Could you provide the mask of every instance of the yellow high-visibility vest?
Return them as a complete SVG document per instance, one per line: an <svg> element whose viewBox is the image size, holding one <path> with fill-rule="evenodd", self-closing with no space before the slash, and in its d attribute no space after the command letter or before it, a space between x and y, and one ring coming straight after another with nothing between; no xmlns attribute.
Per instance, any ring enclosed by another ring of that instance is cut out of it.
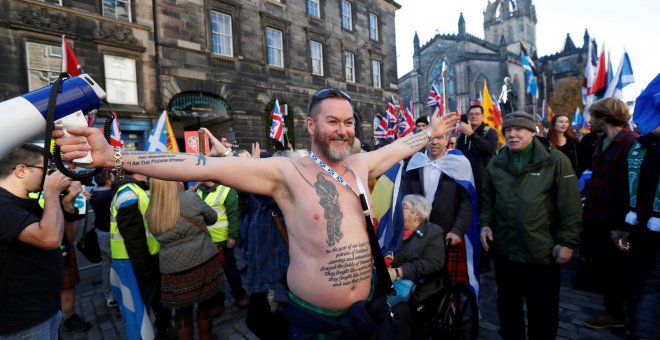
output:
<svg viewBox="0 0 660 340"><path fill-rule="evenodd" d="M119 231L117 223L117 215L118 211L115 205L119 193L122 189L127 188L131 190L137 197L139 210L142 216L149 253L152 255L158 254L160 247L158 242L153 234L149 230L147 222L145 218L147 209L149 204L149 198L145 191L136 184L134 183L129 183L121 186L113 198L111 205L110 230L110 241L111 255L112 259L129 259L128 253L125 246L124 240Z"/></svg>
<svg viewBox="0 0 660 340"><path fill-rule="evenodd" d="M207 226L213 242L217 243L229 240L228 239L228 228L229 224L225 206L224 203L231 189L222 185L218 185L213 192L209 193L207 197L204 199L205 203L214 209L217 213L217 220L213 225ZM202 190L198 189L197 192L201 199L203 195Z"/></svg>

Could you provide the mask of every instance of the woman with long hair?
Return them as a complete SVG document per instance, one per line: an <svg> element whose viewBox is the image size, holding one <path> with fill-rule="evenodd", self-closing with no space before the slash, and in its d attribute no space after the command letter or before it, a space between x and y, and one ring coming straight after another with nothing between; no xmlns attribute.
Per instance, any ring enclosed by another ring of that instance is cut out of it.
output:
<svg viewBox="0 0 660 340"><path fill-rule="evenodd" d="M565 154L569 159L575 172L577 173L578 157L577 149L578 139L570 125L571 121L566 113L557 113L551 120L548 133L548 137L553 147Z"/></svg>
<svg viewBox="0 0 660 340"><path fill-rule="evenodd" d="M206 226L215 223L218 214L193 192L185 191L182 183L155 179L151 179L150 190L150 201L146 214L146 218L149 228L160 244L159 260L161 275L161 298L163 306L176 309L175 315L179 339L193 339L194 329L192 313L194 304L198 304L197 326L200 339L213 339L212 330L213 317L211 310L213 303L212 297L224 286L224 276L218 255L218 251L211 239Z"/></svg>

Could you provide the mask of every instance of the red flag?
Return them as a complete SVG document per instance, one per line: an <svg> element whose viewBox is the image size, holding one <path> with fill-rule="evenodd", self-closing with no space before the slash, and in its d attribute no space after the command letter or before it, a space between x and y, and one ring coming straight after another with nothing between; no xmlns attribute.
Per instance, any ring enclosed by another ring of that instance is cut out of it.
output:
<svg viewBox="0 0 660 340"><path fill-rule="evenodd" d="M62 35L62 49L63 53L62 66L62 71L68 73L72 76L78 76L84 72L81 67L74 53L70 46L66 40L65 35Z"/></svg>
<svg viewBox="0 0 660 340"><path fill-rule="evenodd" d="M114 118L112 122L111 128L110 139L110 144L113 146L119 147L123 147L123 142L121 139L121 134L119 128L118 118L117 117L116 112L113 112Z"/></svg>
<svg viewBox="0 0 660 340"><path fill-rule="evenodd" d="M601 55L599 59L598 66L595 79L593 85L590 90L589 95L593 95L597 98L601 98L604 96L607 86L607 64L605 55L604 51L604 47L601 52Z"/></svg>

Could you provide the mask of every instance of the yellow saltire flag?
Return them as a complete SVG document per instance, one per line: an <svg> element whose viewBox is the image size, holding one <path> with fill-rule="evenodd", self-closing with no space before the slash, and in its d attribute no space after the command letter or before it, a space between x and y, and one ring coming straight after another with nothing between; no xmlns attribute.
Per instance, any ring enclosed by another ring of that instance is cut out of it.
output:
<svg viewBox="0 0 660 340"><path fill-rule="evenodd" d="M180 152L176 138L170 123L169 120L167 113L165 116L166 129L167 137L167 151L170 152Z"/></svg>
<svg viewBox="0 0 660 340"><path fill-rule="evenodd" d="M488 124L492 128L497 131L499 137L500 145L502 145L505 143L505 139L503 135L501 130L502 126L502 118L501 113L494 103L487 87L485 79L484 84L482 92L482 106L484 110L484 122Z"/></svg>

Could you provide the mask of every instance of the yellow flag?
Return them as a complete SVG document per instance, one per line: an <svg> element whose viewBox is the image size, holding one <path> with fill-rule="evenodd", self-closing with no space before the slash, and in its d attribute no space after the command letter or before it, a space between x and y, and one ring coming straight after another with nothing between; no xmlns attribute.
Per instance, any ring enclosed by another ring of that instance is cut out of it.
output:
<svg viewBox="0 0 660 340"><path fill-rule="evenodd" d="M486 81L484 79L484 84L482 92L482 106L484 110L484 122L497 131L499 137L500 145L502 145L505 143L505 139L503 135L501 130L502 126L502 117L500 111L494 103L486 85Z"/></svg>
<svg viewBox="0 0 660 340"><path fill-rule="evenodd" d="M167 115L165 115L166 130L167 136L167 146L168 152L180 152L176 138L170 123Z"/></svg>

